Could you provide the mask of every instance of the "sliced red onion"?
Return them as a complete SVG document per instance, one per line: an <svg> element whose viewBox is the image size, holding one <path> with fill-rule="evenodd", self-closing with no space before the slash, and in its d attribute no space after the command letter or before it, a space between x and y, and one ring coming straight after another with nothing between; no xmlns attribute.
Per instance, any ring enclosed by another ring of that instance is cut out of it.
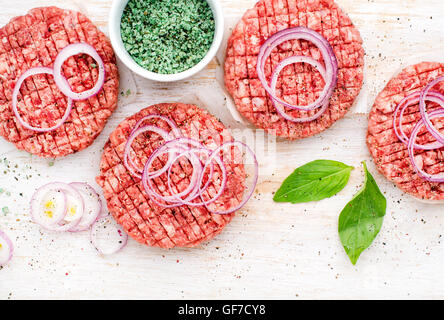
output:
<svg viewBox="0 0 444 320"><path fill-rule="evenodd" d="M225 143L214 150L213 154L207 161L207 163L213 159L217 156L224 150L229 147L238 147L242 150L244 149L252 156L254 169L251 188L246 194L241 202L236 206L227 210L223 211L214 210L206 206L209 211L214 214L222 214L220 215L230 214L238 210L244 206L248 202L252 195L255 190L257 184L258 178L258 166L259 168L258 162L256 156L252 150L244 143L236 141ZM202 193L200 193L202 199L203 201Z"/></svg>
<svg viewBox="0 0 444 320"><path fill-rule="evenodd" d="M155 160L160 156L166 153L165 150L167 150L169 154L169 158L167 162L164 167L156 171L147 171L146 176L152 179L160 176L164 173L167 172L168 168L172 165L172 161L175 156L177 156L178 152L182 152L189 149L194 148L203 148L202 144L199 142L189 138L183 137L168 141L153 152L147 162L144 169L146 168L150 168Z"/></svg>
<svg viewBox="0 0 444 320"><path fill-rule="evenodd" d="M126 245L128 238L120 226L116 226L116 223L111 221L109 215L102 216L102 202L99 195L93 187L86 183L78 182L67 184L59 182L54 182L43 186L36 191L31 200L31 213L34 221L46 229L53 231L66 231L75 232L84 231L91 228L91 242L100 253L105 255L114 253L118 251ZM102 234L108 230L109 237L118 237L117 241L111 244L111 249L106 246L110 244L102 243ZM51 202L50 207L51 211L57 209L52 203L56 201L59 205L57 215L51 214L50 218L45 215L45 207L48 202ZM3 257L2 246L3 242L8 240L3 240L1 230L0 232L0 266ZM108 225L113 225L114 231L110 228L106 229ZM12 248L12 244L8 247Z"/></svg>
<svg viewBox="0 0 444 320"><path fill-rule="evenodd" d="M69 45L59 52L54 63L54 78L55 82L60 90L68 97L74 100L84 100L89 98L97 94L102 88L104 84L105 80L105 69L104 64L101 58L95 49L90 45L86 43L78 43ZM62 73L62 67L65 61L69 58L79 54L86 54L92 57L96 61L98 68L99 75L97 80L95 86L91 89L78 93L72 91L69 84L67 80Z"/></svg>
<svg viewBox="0 0 444 320"><path fill-rule="evenodd" d="M144 117L138 121L132 130L130 137L134 134L137 129L141 126L143 122L150 120L155 119L161 120L165 122L170 126L171 130L169 134L172 138L177 138L182 137L182 133L175 123L168 118L160 115L155 114ZM136 177L140 178L143 170L138 169L136 165L129 155L129 150L124 156L124 160L128 169ZM136 167L136 170L132 169Z"/></svg>
<svg viewBox="0 0 444 320"><path fill-rule="evenodd" d="M126 246L128 239L128 235L124 231L122 227L115 222L113 218L109 217L109 216L96 221L93 225L91 229L91 242L97 251L102 255L110 255L116 253Z"/></svg>
<svg viewBox="0 0 444 320"><path fill-rule="evenodd" d="M325 112L329 105L329 102L328 102L321 106L321 108L314 115L307 117L296 118L286 113L285 109L280 105L272 100L273 105L277 111L279 115L287 120L297 123L304 122L308 122L313 121L319 118Z"/></svg>
<svg viewBox="0 0 444 320"><path fill-rule="evenodd" d="M27 70L18 80L14 88L12 98L12 108L15 115L20 124L25 128L33 131L40 132L47 132L52 131L57 129L65 123L71 112L72 108L72 100L68 96L68 104L65 113L58 123L54 126L49 128L44 128L34 127L27 123L20 115L18 108L18 96L22 85L25 79L31 76L42 74L48 74L54 76L54 73L52 69L44 67L38 67Z"/></svg>
<svg viewBox="0 0 444 320"><path fill-rule="evenodd" d="M409 140L408 146L408 150L411 161L414 168L418 174L426 180L430 182L443 183L444 181L444 171L438 174L432 175L426 172L416 163L414 149L415 151L415 142L418 134L422 128L425 124L424 119L421 119L416 125L413 130ZM444 109L440 109L429 113L428 116L430 120L437 118L441 118L444 117Z"/></svg>
<svg viewBox="0 0 444 320"><path fill-rule="evenodd" d="M51 231L65 232L73 228L79 224L84 212L84 202L82 197L77 190L67 184L59 182L55 182L43 186L35 192L31 200L31 214L35 222L44 228ZM51 219L45 219L40 209L42 209L42 200L50 193L54 193L55 192L64 194L66 198L62 208L64 208L64 214L61 220L58 216L54 221Z"/></svg>
<svg viewBox="0 0 444 320"><path fill-rule="evenodd" d="M73 187L80 193L84 200L85 207L85 211L78 225L68 231L75 232L85 231L91 227L93 223L97 220L102 211L102 207L103 205L99 195L93 187L86 183L80 182L69 183Z"/></svg>
<svg viewBox="0 0 444 320"><path fill-rule="evenodd" d="M431 121L431 114L428 113L426 107L426 100L428 100L429 94L431 89L444 80L444 75L436 79L428 84L421 92L419 100L420 109L421 115L427 129L439 143L444 144L444 134L439 131L433 124ZM444 100L440 98L433 102L438 103L444 109Z"/></svg>
<svg viewBox="0 0 444 320"><path fill-rule="evenodd" d="M421 92L417 91L409 95L402 100L397 106L394 112L393 126L396 135L404 144L408 145L409 139L402 128L403 118L405 111L408 107L419 103ZM444 95L434 91L430 91L424 99L444 106ZM424 150L432 150L437 149L443 147L443 144L438 141L424 145L414 143L414 148Z"/></svg>
<svg viewBox="0 0 444 320"><path fill-rule="evenodd" d="M172 161L171 165L168 170L167 175L167 182L171 195L171 200L175 201L179 198L186 196L197 189L198 182L200 177L202 173L202 167L201 163L196 155L196 151L192 149L186 150L178 154ZM178 193L173 192L173 189L171 183L171 177L172 169L174 165L178 160L183 157L187 158L190 162L193 168L193 172L191 176L190 183L186 189Z"/></svg>
<svg viewBox="0 0 444 320"><path fill-rule="evenodd" d="M14 249L13 244L9 237L2 231L0 229L0 266L3 266L7 264L11 259L12 258Z"/></svg>
<svg viewBox="0 0 444 320"><path fill-rule="evenodd" d="M281 61L274 71L272 76L271 83L271 88L272 96L276 96L276 88L278 79L281 72L286 66L296 63L305 63L309 64L318 69L318 70L326 83L329 81L326 77L326 71L324 67L317 61L311 57L301 56L292 56ZM287 114L283 106L276 100L272 99L272 102L278 113L284 118L290 121L295 122L309 122L315 120L321 116L327 108L329 104L329 100L325 101L321 108L317 111L315 115L308 117L303 117L297 118ZM293 109L301 109L298 107L290 107ZM331 92L330 97L333 92L331 89Z"/></svg>
<svg viewBox="0 0 444 320"><path fill-rule="evenodd" d="M419 176L427 181L435 183L444 183L444 172L437 174L430 174L424 171L421 165L416 162L415 155L415 149L424 150L436 150L444 147L444 135L433 125L432 120L436 118L444 118L444 97L441 93L430 90L436 85L444 80L444 75L430 82L422 91L415 92L407 96L399 103L394 111L393 127L396 134L400 141L407 145L409 155L412 165ZM402 127L404 113L407 108L418 103L421 115L421 119L414 127L410 136L408 138ZM416 143L418 135L424 127L437 141L423 145ZM429 113L426 108L426 101L430 101L442 107Z"/></svg>
<svg viewBox="0 0 444 320"><path fill-rule="evenodd" d="M79 43L66 46L57 56L52 69L45 67L38 67L27 70L18 80L13 90L12 103L12 108L15 115L20 124L25 128L38 132L47 132L55 130L62 126L68 118L72 110L72 100L83 100L92 97L100 91L105 81L105 68L102 60L96 50L88 44L84 43ZM18 96L22 85L25 79L31 76L39 74L48 74L52 75L57 86L68 98L68 104L65 113L58 123L54 126L49 128L41 128L32 126L23 120L18 110ZM80 93L76 93L72 91L68 82L62 74L62 67L64 62L70 57L82 53L87 54L96 60L99 70L99 74L98 79L95 85L92 89Z"/></svg>
<svg viewBox="0 0 444 320"><path fill-rule="evenodd" d="M173 164L177 161L182 157L186 157L193 165L193 172L191 180L188 189L178 194L173 191L171 175L172 171L172 166L169 168L167 176L167 183L170 193L174 200L182 204L188 204L192 206L204 205L201 203L199 204L191 202L199 196L198 192L200 187L198 183L201 179L204 174L202 167L202 161L199 159L198 154L204 154L208 157L211 153L210 150L203 148L195 148L186 150L181 153L174 159ZM213 173L213 167L212 165L210 175L214 174ZM209 184L210 179L206 184L205 188L207 188ZM182 199L183 196L187 196L186 199Z"/></svg>
<svg viewBox="0 0 444 320"><path fill-rule="evenodd" d="M227 181L227 171L225 166L222 160L216 152L212 151L209 157L205 163L199 180L198 187L199 185L198 195L202 201L198 204L206 206L216 201L223 193L226 187ZM213 163L216 163L220 169L222 173L222 178L221 185L217 193L211 198L207 200L203 199L204 192L208 189L212 178L212 174L213 170L211 170L207 183L203 187L199 187L203 184L204 175L209 165L213 166Z"/></svg>
<svg viewBox="0 0 444 320"><path fill-rule="evenodd" d="M197 148L204 148L202 144L198 141L190 138L185 137L182 137L175 139L166 143L162 148L165 147L174 147L178 146L182 148L188 148L186 149Z"/></svg>
<svg viewBox="0 0 444 320"><path fill-rule="evenodd" d="M179 138L183 136L181 130L177 127L175 123L167 117L155 114L151 115L149 115L144 117L137 122L133 129L131 133L133 133L141 126L144 121L155 119L161 120L167 123L170 127L174 137Z"/></svg>
<svg viewBox="0 0 444 320"><path fill-rule="evenodd" d="M131 174L141 179L144 190L154 203L164 208L172 208L184 205L195 206L207 206L219 199L226 187L227 179L227 173L224 163L218 155L225 147L238 146L240 145L253 155L255 166L254 184L253 188L256 187L258 166L254 153L246 145L235 142L224 144L216 151L212 151L204 147L200 142L193 139L181 136L175 139L171 137L179 135L179 130L171 120L162 116L153 115L142 118L138 121L132 130L126 144L124 155L124 161L125 165ZM141 172L130 159L129 156L132 144L137 136L146 131L152 131L160 135L165 141L165 143L152 152L145 164L141 176L137 171ZM183 191L177 192L173 189L172 179L172 172L174 164L184 157L192 164L193 169L188 186ZM204 194L210 185L213 178L215 165L219 166L222 176L221 186L216 194L210 199L204 200ZM163 195L159 193L153 180L161 176L162 174L166 174L169 195ZM165 121L172 129L170 133L154 125L148 125L142 126L143 122L152 119L157 119ZM155 161L165 154L168 154L168 160L162 168L154 171L150 171ZM243 206L251 196L253 189L242 203L231 210L219 214L227 214L233 212ZM326 73L322 66L315 61L312 63ZM202 186L208 169L210 172L207 177L208 181ZM205 162L201 160L200 155L204 155L208 158ZM305 61L309 61L309 59L301 58Z"/></svg>
<svg viewBox="0 0 444 320"><path fill-rule="evenodd" d="M166 153L171 154L176 154L186 150L186 147L181 148L177 146L173 148L163 148L161 147L154 152L147 161L141 178L143 186L146 192L155 203L165 208L171 208L176 207L181 205L181 203L175 200L173 196L164 196L155 191L155 187L151 180L158 176L152 175L149 170L156 159ZM162 169L164 174L172 164L172 161L168 161L168 162ZM162 202L173 203L171 204L165 204ZM160 172L158 170L154 172Z"/></svg>
<svg viewBox="0 0 444 320"><path fill-rule="evenodd" d="M176 196L175 197L177 201L183 205L194 206L194 207L203 206L207 205L215 201L222 195L225 188L227 179L227 175L225 166L219 156L213 156L212 160L208 159L203 163L204 167L201 171L198 182L195 186L195 190L185 199L182 199ZM210 185L214 172L214 166L213 162L215 161L220 168L222 173L222 178L221 185L217 193L210 200L196 202L196 198L201 198L201 194L202 194L207 190ZM210 149L200 148L198 149L192 149L188 151L190 152L203 154L206 154L209 158L213 153ZM208 180L202 188L201 186L208 166L210 166L210 172L207 178ZM168 181L169 185L170 193L172 193L172 187L170 184L170 177L168 177Z"/></svg>
<svg viewBox="0 0 444 320"><path fill-rule="evenodd" d="M262 45L258 56L257 69L258 76L264 88L274 102L288 108L310 111L321 107L326 108L325 105L329 103L329 101L337 84L338 76L338 63L333 49L328 41L321 35L315 31L304 27L297 27L284 30L277 33L272 36ZM291 40L299 40L299 39L308 41L314 44L320 51L323 57L325 65L325 86L319 98L314 102L306 106L295 106L288 103L276 96L273 86L270 87L265 76L265 72L264 72L266 61L273 50L275 48L284 42Z"/></svg>
<svg viewBox="0 0 444 320"><path fill-rule="evenodd" d="M166 142L172 140L172 137L168 133L168 132L158 127L151 125L147 125L137 129L133 132L131 134L127 141L125 148L124 155L124 164L126 168L130 171L133 176L140 178L142 177L141 173L144 171L137 168L135 166L131 166L129 162L130 158L131 145L134 141L136 137L143 133L150 131L155 133L161 136Z"/></svg>
<svg viewBox="0 0 444 320"><path fill-rule="evenodd" d="M228 214L233 212L244 206L246 202L250 199L257 183L258 175L258 162L252 150L244 144L239 142L230 142L222 145L213 151L203 148L195 148L191 149L186 146L178 144L167 146L164 145L155 151L147 162L142 177L142 183L146 192L155 203L164 208L171 208L184 205L195 206L206 206L209 211L216 214ZM226 147L240 146L245 149L253 157L254 167L252 190L249 190L246 197L235 207L225 211L215 211L207 206L219 199L226 187L227 179L227 174L225 166L219 155ZM152 182L153 177L150 174L149 169L156 158L162 155L171 152L177 154L169 166L164 166L168 168L168 174L167 176L170 195L164 196L155 191L155 187ZM190 183L186 189L179 193L174 193L171 181L171 166L180 158L186 156L193 165L193 172ZM221 186L216 194L210 199L204 200L204 193L208 187L212 179L214 162L219 166L222 172L222 177ZM193 154L202 153L207 153L211 152L207 160L204 164L203 168L195 162ZM202 187L204 176L209 166L211 171L206 184ZM200 197L200 202L195 201L196 197ZM200 144L198 141L191 144ZM194 179L197 175L198 180ZM188 196L183 199L184 196Z"/></svg>
<svg viewBox="0 0 444 320"><path fill-rule="evenodd" d="M33 221L41 226L51 226L56 225L64 219L67 209L67 198L65 193L59 187L54 185L54 182L43 186L36 190L36 191L32 197L30 206L31 214Z"/></svg>

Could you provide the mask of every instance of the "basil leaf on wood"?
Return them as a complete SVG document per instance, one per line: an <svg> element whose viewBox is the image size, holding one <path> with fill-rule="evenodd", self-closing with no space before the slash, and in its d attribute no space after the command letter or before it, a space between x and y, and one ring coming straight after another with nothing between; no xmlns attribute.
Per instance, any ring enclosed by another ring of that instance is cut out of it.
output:
<svg viewBox="0 0 444 320"><path fill-rule="evenodd" d="M338 229L340 238L343 246L353 265L356 264L362 252L369 247L379 232L382 226L384 217L386 213L386 206L387 202L385 197L381 192L374 179L367 169L366 163L363 162L366 177L364 186L344 208L339 217Z"/></svg>
<svg viewBox="0 0 444 320"><path fill-rule="evenodd" d="M306 202L317 201L331 197L343 189L347 184L353 167L344 164L340 162L328 160L316 160L298 168L285 180L274 196L273 201L278 202L303 203Z"/></svg>

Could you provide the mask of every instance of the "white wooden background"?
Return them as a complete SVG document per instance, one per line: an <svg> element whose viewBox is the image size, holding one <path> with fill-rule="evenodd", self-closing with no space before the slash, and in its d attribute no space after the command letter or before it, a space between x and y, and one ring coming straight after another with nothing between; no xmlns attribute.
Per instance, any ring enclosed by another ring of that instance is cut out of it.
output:
<svg viewBox="0 0 444 320"><path fill-rule="evenodd" d="M9 214L0 213L0 227L10 235L16 248L13 260L0 271L0 299L39 298L63 299L126 298L285 298L444 298L444 244L440 242L444 229L443 205L422 204L403 194L376 172L372 162L370 167L388 200L388 208L382 231L372 246L364 252L356 267L352 266L342 248L337 233L338 214L360 186L362 179L362 169L354 170L349 185L334 198L315 203L297 205L273 204L271 192L278 188L282 180L298 166L318 158L336 159L359 168L361 160L370 160L365 141L368 111L376 94L402 65L444 53L443 18L444 4L443 0L338 0L340 6L348 12L364 38L366 53L366 84L358 103L345 119L326 132L314 138L293 142L278 141L277 156L279 162L274 171L267 170L266 157L261 157L261 176L256 195L220 236L209 243L193 249L179 249L167 251L145 247L133 241L120 253L106 258L98 256L89 243L89 234L56 234L43 231L29 220L27 206L34 189L49 180L73 181L80 180L93 183L97 174L101 150L109 134L123 118L150 104L181 99L185 93L205 95L208 89L217 90L216 61L193 79L173 84L157 84L136 77L137 87L136 106L118 108L103 133L89 149L53 163L18 151L2 140L0 144L0 156L12 162L9 171L4 163L0 163L0 188L7 189L0 197L0 208L9 207ZM13 17L41 5L65 5L73 1L53 0L21 0L18 6L7 0L0 0L0 24L4 25ZM76 0L101 29L106 30L111 0ZM227 19L239 18L245 10L254 4L255 0L221 0Z"/></svg>

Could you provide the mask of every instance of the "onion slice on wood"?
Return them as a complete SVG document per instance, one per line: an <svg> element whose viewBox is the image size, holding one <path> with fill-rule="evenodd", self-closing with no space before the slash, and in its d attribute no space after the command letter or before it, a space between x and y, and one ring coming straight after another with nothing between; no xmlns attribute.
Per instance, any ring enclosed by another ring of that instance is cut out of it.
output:
<svg viewBox="0 0 444 320"><path fill-rule="evenodd" d="M126 246L128 239L128 235L124 232L123 228L119 225L109 216L108 216L95 222L92 227L90 236L91 242L95 249L102 255L110 255L115 253L119 251Z"/></svg>
<svg viewBox="0 0 444 320"><path fill-rule="evenodd" d="M30 208L33 221L46 229L52 231L64 232L73 228L79 224L84 212L84 200L78 191L68 184L60 182L53 182L40 187L34 194L31 200ZM55 198L57 194L59 195L63 194L64 199L64 203L60 205L60 199ZM57 199L57 206L53 206L56 204L50 202ZM49 200L46 200L49 194Z"/></svg>
<svg viewBox="0 0 444 320"><path fill-rule="evenodd" d="M11 259L12 258L14 249L13 244L9 237L2 231L0 229L0 266L3 266L7 264Z"/></svg>
<svg viewBox="0 0 444 320"><path fill-rule="evenodd" d="M93 223L97 220L102 211L102 207L103 205L99 195L93 187L86 183L80 182L69 183L73 187L80 193L84 200L84 209L85 211L78 225L68 231L75 232L85 231L91 227Z"/></svg>

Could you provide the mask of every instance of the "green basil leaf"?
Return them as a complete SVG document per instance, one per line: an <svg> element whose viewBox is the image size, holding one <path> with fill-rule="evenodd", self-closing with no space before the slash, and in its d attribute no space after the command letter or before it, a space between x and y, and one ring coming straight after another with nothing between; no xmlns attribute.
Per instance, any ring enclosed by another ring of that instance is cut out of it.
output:
<svg viewBox="0 0 444 320"><path fill-rule="evenodd" d="M363 161L366 177L364 186L344 208L339 217L338 229L341 242L353 265L356 264L362 252L369 247L381 229L386 211L387 200L381 192L374 179L367 169L366 163Z"/></svg>
<svg viewBox="0 0 444 320"><path fill-rule="evenodd" d="M298 168L285 180L275 195L273 199L276 202L305 203L304 202L318 201L333 196L343 189L347 184L353 167L348 166L340 162L328 160L316 160Z"/></svg>

